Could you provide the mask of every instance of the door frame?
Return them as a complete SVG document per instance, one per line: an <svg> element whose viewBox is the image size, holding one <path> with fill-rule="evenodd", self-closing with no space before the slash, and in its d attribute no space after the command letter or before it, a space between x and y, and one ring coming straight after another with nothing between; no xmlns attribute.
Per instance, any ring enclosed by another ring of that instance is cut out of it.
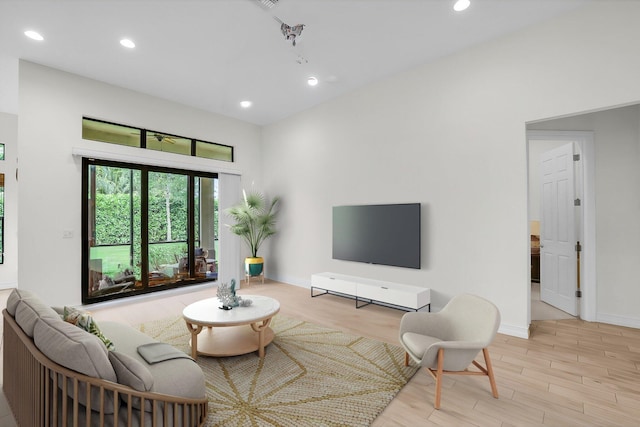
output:
<svg viewBox="0 0 640 427"><path fill-rule="evenodd" d="M588 321L596 321L596 298L597 294L596 271L596 224L595 191L595 150L594 133L587 131L551 131L529 130L526 132L527 148L527 158L529 154L529 145L532 140L553 140L575 142L581 157L581 169L576 180L576 187L581 194L581 216L578 220L580 241L582 246L580 270L582 296L579 302L579 318ZM528 318L528 323L531 324L531 289L529 280L527 284ZM530 217L527 208L527 229L530 235ZM531 256L531 249L529 244L528 253L528 260ZM529 200L527 196L527 206L529 206ZM531 240L527 235L527 241ZM529 178L527 173L527 183Z"/></svg>

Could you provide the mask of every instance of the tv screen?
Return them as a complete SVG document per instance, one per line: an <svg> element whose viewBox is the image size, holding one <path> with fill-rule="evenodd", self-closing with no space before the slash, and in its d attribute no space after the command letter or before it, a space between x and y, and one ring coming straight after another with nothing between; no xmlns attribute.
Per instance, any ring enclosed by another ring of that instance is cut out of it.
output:
<svg viewBox="0 0 640 427"><path fill-rule="evenodd" d="M341 206L333 206L333 259L420 269L421 265L421 206L418 202L409 204L396 204Z"/></svg>

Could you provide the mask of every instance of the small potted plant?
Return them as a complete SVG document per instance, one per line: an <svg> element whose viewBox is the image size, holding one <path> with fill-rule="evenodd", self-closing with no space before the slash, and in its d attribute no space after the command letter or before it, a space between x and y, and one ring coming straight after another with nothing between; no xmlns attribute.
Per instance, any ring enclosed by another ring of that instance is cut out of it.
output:
<svg viewBox="0 0 640 427"><path fill-rule="evenodd" d="M276 208L279 202L279 198L275 198L269 203L267 203L264 195L258 192L252 192L248 194L243 190L243 201L237 205L227 209L226 213L235 220L235 224L229 226L231 232L241 237L247 244L251 253L251 257L245 258L245 273L250 276L257 276L262 273L265 260L257 255L259 247L265 240L276 232L275 226L276 220Z"/></svg>

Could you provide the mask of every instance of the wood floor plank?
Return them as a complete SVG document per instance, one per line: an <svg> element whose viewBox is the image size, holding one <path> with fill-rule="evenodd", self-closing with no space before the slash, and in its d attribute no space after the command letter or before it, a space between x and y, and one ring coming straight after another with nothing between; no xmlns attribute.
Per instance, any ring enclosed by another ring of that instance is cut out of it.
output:
<svg viewBox="0 0 640 427"><path fill-rule="evenodd" d="M585 349L600 350L604 352L607 351L613 351L611 350L625 352L629 349L628 345L618 345L609 343L601 342L603 341L596 342L580 338L578 341L579 349Z"/></svg>
<svg viewBox="0 0 640 427"><path fill-rule="evenodd" d="M581 375L563 371L551 367L549 368L543 368L535 369L527 368L523 369L522 376L528 376L542 380L543 380L550 384L553 383L561 385L568 383L576 383L580 384L583 380Z"/></svg>
<svg viewBox="0 0 640 427"><path fill-rule="evenodd" d="M522 390L530 391L545 392L549 390L549 382L532 376L527 376L521 375L517 376L500 374L496 376L496 381L500 384L499 393L506 387L511 388L514 392Z"/></svg>
<svg viewBox="0 0 640 427"><path fill-rule="evenodd" d="M578 414L567 414L560 412L546 411L543 424L546 426L559 427L583 427L587 426L592 427L612 427L611 421L607 419L598 418L592 415Z"/></svg>
<svg viewBox="0 0 640 427"><path fill-rule="evenodd" d="M618 410L619 406L611 407L606 407L593 403L585 403L585 414L591 417L599 419L608 420L610 426L636 426L640 425L639 419L626 411L624 413Z"/></svg>
<svg viewBox="0 0 640 427"><path fill-rule="evenodd" d="M583 383L584 385L593 389L604 389L608 391L613 392L617 395L620 393L636 393L639 400L637 403L640 405L640 383L636 380L623 381L613 378L600 378L596 379L588 376L583 376Z"/></svg>
<svg viewBox="0 0 640 427"><path fill-rule="evenodd" d="M518 374L522 372L523 367L519 365L514 363L510 363L502 358L497 359L493 358L492 359L493 367L496 368L500 368L504 370L508 370L512 372L514 374Z"/></svg>
<svg viewBox="0 0 640 427"><path fill-rule="evenodd" d="M555 393L547 391L526 390L516 392L513 399L523 404L537 408L546 412L556 412L574 416L584 415L584 407L583 403L563 396L559 396Z"/></svg>
<svg viewBox="0 0 640 427"><path fill-rule="evenodd" d="M527 404L513 400L503 399L492 399L488 400L480 400L475 410L485 415L496 417L501 420L505 420L516 425L523 425L542 424L544 417L544 410L539 409Z"/></svg>
<svg viewBox="0 0 640 427"><path fill-rule="evenodd" d="M600 401L596 401L590 402L585 403L585 413L589 412L590 408L598 408L603 411L604 414L613 412L617 413L621 412L617 409L620 407L618 398L615 402ZM636 395L636 404L631 407L627 407L625 411L625 417L633 418L640 421L640 405L638 405L639 402Z"/></svg>
<svg viewBox="0 0 640 427"><path fill-rule="evenodd" d="M572 363L577 362L578 357L576 352L571 351L554 349L555 348L547 349L537 349L530 349L527 353L528 357L535 358L547 359L553 362L567 362Z"/></svg>
<svg viewBox="0 0 640 427"><path fill-rule="evenodd" d="M507 341L506 345L507 345L513 348L520 348L524 350L523 354L526 354L532 351L548 351L553 352L553 344L547 344L536 341L533 337L528 340L515 338Z"/></svg>
<svg viewBox="0 0 640 427"><path fill-rule="evenodd" d="M499 361L523 368L527 367L535 369L542 367L551 367L551 361L546 359L530 358L526 358L518 357L507 355L502 357Z"/></svg>
<svg viewBox="0 0 640 427"><path fill-rule="evenodd" d="M612 390L617 392L634 393L638 393L638 405L640 406L640 370L629 370L609 369L609 375L605 378L599 378L595 380L598 382L607 385ZM589 376L584 376L589 380L594 381Z"/></svg>
<svg viewBox="0 0 640 427"><path fill-rule="evenodd" d="M499 419L488 415L484 415L480 417L477 411L467 411L461 412L448 407L437 411L433 412L429 418L430 421L440 426L480 427L489 426L501 427L502 423Z"/></svg>
<svg viewBox="0 0 640 427"><path fill-rule="evenodd" d="M637 411L640 407L640 393L636 392L626 392L620 391L616 393L617 404L621 407L625 407L625 412L633 413L633 411Z"/></svg>
<svg viewBox="0 0 640 427"><path fill-rule="evenodd" d="M614 392L602 390L596 390L586 387L580 383L580 385L576 384L568 387L555 384L550 384L549 391L556 394L578 401L586 402L601 402L603 401L616 402L616 397Z"/></svg>
<svg viewBox="0 0 640 427"><path fill-rule="evenodd" d="M572 363L567 362L563 361L552 361L551 365L551 369L560 371L568 373L572 373L577 375L581 375L585 372L589 372L595 376L608 376L608 371L606 367L604 367L588 363L583 363L579 361Z"/></svg>
<svg viewBox="0 0 640 427"><path fill-rule="evenodd" d="M607 369L636 370L636 362L627 359L631 358L626 354L618 352L611 352L601 356L590 354L583 354L579 355L578 362L580 364L585 364L592 365L596 368L603 366L607 366Z"/></svg>

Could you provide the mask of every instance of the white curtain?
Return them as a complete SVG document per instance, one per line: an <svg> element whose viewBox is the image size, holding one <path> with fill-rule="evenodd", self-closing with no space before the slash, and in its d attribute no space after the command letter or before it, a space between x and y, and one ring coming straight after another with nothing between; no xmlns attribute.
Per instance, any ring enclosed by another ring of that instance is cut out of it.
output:
<svg viewBox="0 0 640 427"><path fill-rule="evenodd" d="M241 242L240 237L230 232L228 228L225 224L229 223L230 219L225 213L226 209L238 203L241 199L241 177L237 175L223 173L219 173L218 180L219 226L219 266L218 279L219 283L229 283L232 278L236 280L236 287L239 288L243 275L243 269L241 257Z"/></svg>

